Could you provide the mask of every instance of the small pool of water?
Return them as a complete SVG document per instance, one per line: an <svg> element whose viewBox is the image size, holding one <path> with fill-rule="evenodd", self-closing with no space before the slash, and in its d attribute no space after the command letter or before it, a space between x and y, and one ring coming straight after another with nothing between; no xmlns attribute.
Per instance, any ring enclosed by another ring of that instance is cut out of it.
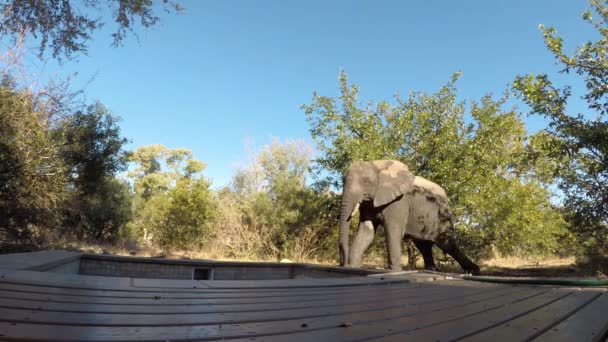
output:
<svg viewBox="0 0 608 342"><path fill-rule="evenodd" d="M44 270L46 272L117 277L147 278L162 279L219 280L259 280L282 279L317 278L338 278L364 276L377 272L369 270L356 269L293 263L265 263L243 262L230 262L206 260L183 260L153 258L131 257L85 254L78 259Z"/></svg>

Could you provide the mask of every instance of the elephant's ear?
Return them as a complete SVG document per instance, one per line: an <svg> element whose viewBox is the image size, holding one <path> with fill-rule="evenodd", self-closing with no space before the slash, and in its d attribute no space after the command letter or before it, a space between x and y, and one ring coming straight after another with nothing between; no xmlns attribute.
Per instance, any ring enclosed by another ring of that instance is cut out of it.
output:
<svg viewBox="0 0 608 342"><path fill-rule="evenodd" d="M374 196L374 206L377 207L385 205L393 201L400 196L413 189L413 185L414 177L405 164L397 161L392 161L385 164L386 166L379 171L378 186L377 190Z"/></svg>

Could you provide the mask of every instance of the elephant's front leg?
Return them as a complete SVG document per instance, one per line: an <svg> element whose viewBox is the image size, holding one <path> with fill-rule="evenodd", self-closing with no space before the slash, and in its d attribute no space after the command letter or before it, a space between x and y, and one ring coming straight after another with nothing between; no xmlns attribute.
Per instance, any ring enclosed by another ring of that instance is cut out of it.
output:
<svg viewBox="0 0 608 342"><path fill-rule="evenodd" d="M369 246L373 240L375 231L371 220L366 220L360 222L358 229L351 248L349 258L350 266L355 267L360 267L362 255Z"/></svg>
<svg viewBox="0 0 608 342"><path fill-rule="evenodd" d="M392 271L401 271L402 243L403 235L401 226L394 222L390 223L385 222L385 232L387 251L388 255L389 269Z"/></svg>
<svg viewBox="0 0 608 342"><path fill-rule="evenodd" d="M386 244L387 250L389 267L391 271L401 271L402 243L404 237L405 229L410 210L408 199L404 197L399 200L391 204L384 209L382 213L382 224L385 229Z"/></svg>

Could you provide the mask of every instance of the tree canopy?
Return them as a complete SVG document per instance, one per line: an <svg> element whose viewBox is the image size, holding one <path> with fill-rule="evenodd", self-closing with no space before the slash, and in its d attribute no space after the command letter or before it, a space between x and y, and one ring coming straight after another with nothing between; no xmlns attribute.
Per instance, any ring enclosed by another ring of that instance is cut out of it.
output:
<svg viewBox="0 0 608 342"><path fill-rule="evenodd" d="M408 165L414 173L441 184L449 194L455 214L456 226L467 249L482 254L493 246L506 253L551 252L556 251L559 236L564 233L562 216L549 204L550 193L541 186L535 171L537 167L527 162L525 155L528 139L524 124L515 111L503 109L506 98L495 99L489 95L468 104L457 100L456 83L460 73L454 74L451 80L436 93L413 92L405 99L398 96L393 104L387 101L358 104L358 86L349 84L345 73L341 72L339 77L341 94L337 100L314 93L312 104L303 106L311 127L311 133L321 153L317 160L320 172L329 172L330 184L341 190L341 175L351 162L357 160L396 159Z"/></svg>
<svg viewBox="0 0 608 342"><path fill-rule="evenodd" d="M9 82L0 87L0 199L0 236L2 241L28 243L36 246L52 235L77 236L84 240L113 241L120 227L124 226L130 215L130 196L127 185L116 179L116 173L125 167L125 153L123 149L126 139L121 136L116 117L99 103L53 121L49 120L53 113L47 111L49 107L39 104L41 100L32 94L14 89Z"/></svg>
<svg viewBox="0 0 608 342"><path fill-rule="evenodd" d="M552 53L561 69L561 73L573 78L583 78L586 92L579 97L587 104L587 111L583 113L568 113L567 105L572 97L572 86L557 87L548 74L533 74L518 76L514 83L514 89L530 108L530 114L548 117L549 125L539 133L534 157L541 161L553 161L553 174L557 176L572 230L587 246L608 252L608 90L606 86L608 79L608 7L605 1L590 0L591 9L584 12L582 19L594 26L600 39L584 42L571 56L564 51L564 43L554 27L540 26L547 49Z"/></svg>
<svg viewBox="0 0 608 342"><path fill-rule="evenodd" d="M61 208L66 196L64 189L66 184L66 168L62 161L60 144L53 139L52 132L46 128L46 114L36 110L33 97L15 91L9 84L0 85L0 241L18 241L24 244L37 244L40 240L41 230L58 227L58 218L54 215L55 211Z"/></svg>
<svg viewBox="0 0 608 342"><path fill-rule="evenodd" d="M0 3L0 33L15 40L23 36L30 35L37 39L40 58L49 50L53 58L70 58L79 53L86 53L88 49L88 43L92 34L106 23L103 19L103 11L108 12L116 27L112 35L112 43L115 47L120 45L128 33L132 31L138 24L144 27L150 27L156 24L159 19L154 8L161 7L167 12L171 11L180 12L184 10L177 1L162 0L160 6L154 0L114 0L108 1L90 0L82 1L60 0L40 0L34 1L11 0Z"/></svg>
<svg viewBox="0 0 608 342"><path fill-rule="evenodd" d="M235 173L229 192L224 192L221 198L225 201L228 196L238 199L241 209L240 213L245 229L253 231L263 238L264 243L258 255L272 255L278 258L286 257L300 260L305 256L310 256L321 252L326 253L328 244L334 246L327 238L332 234L335 217L332 213L335 198L309 186L306 179L311 165L312 148L303 142L289 141L282 143L278 140L274 140L255 155L250 164ZM329 255L335 252L330 250Z"/></svg>
<svg viewBox="0 0 608 342"><path fill-rule="evenodd" d="M134 217L129 226L130 234L136 237L142 237L166 250L177 249L185 249L199 246L205 239L207 232L215 214L215 200L210 189L210 182L201 175L206 166L203 162L194 159L191 151L184 148L170 149L162 145L148 145L137 148L128 158L136 166L127 174L134 182L135 202Z"/></svg>

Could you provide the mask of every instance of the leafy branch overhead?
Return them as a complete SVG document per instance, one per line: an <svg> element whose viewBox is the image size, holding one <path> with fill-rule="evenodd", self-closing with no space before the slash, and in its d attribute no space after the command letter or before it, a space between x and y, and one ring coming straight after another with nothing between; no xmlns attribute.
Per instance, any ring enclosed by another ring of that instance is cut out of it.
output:
<svg viewBox="0 0 608 342"><path fill-rule="evenodd" d="M173 12L180 13L184 10L178 1L162 0L159 4L152 0L111 0L107 1L93 0L76 1L70 0L39 0L35 1L13 0L0 2L0 32L3 37L11 37L14 41L22 35L30 35L34 37L39 45L38 54L42 58L48 50L55 59L70 58L79 53L87 53L89 41L93 33L107 23L104 17L108 12L116 27L112 34L112 46L120 46L129 32L134 33L134 28L138 25L148 28L156 24L159 19L156 13L158 6L167 12Z"/></svg>
<svg viewBox="0 0 608 342"><path fill-rule="evenodd" d="M588 105L585 113L569 113L567 107L573 91L570 86L558 87L552 81L550 76L545 74L516 76L513 88L530 107L530 113L543 116L549 119L549 126L540 133L543 137L536 154L539 159L560 161L554 165L554 174L559 177L559 188L564 192L566 209L573 225L573 231L591 248L608 249L608 83L608 8L605 1L590 0L591 8L583 13L583 20L594 26L600 37L597 41L586 41L570 55L565 52L563 40L553 27L540 26L547 49L553 54L558 65L562 67L561 73L582 78L586 92L579 97Z"/></svg>

